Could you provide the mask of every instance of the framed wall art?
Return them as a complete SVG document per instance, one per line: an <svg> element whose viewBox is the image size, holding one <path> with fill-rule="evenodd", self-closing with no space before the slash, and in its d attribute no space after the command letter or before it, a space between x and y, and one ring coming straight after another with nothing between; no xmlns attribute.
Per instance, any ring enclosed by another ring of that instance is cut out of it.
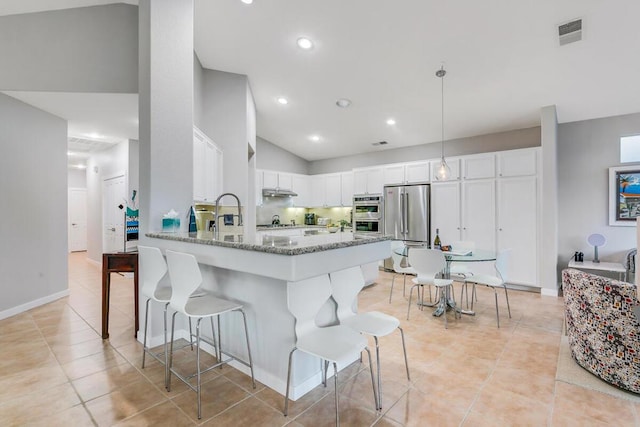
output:
<svg viewBox="0 0 640 427"><path fill-rule="evenodd" d="M632 166L613 167L609 168L609 225L616 226L636 226L636 219L640 217L640 165Z"/></svg>

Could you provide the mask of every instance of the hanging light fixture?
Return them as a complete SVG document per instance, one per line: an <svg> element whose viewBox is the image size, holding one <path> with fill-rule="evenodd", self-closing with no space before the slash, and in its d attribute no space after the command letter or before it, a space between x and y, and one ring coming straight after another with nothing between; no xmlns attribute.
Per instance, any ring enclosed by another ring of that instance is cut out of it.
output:
<svg viewBox="0 0 640 427"><path fill-rule="evenodd" d="M451 170L449 166L446 162L444 154L444 77L446 74L446 70L444 70L443 64L440 69L436 71L435 75L441 79L441 158L440 162L436 168L436 179L440 181L448 180L451 174Z"/></svg>

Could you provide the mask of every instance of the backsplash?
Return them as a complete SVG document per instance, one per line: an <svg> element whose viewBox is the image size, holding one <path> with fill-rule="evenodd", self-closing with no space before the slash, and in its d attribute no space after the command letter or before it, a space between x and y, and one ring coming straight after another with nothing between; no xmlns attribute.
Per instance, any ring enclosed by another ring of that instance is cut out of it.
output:
<svg viewBox="0 0 640 427"><path fill-rule="evenodd" d="M290 224L293 219L297 225L304 225L304 217L306 213L315 213L317 218L330 218L331 223L339 223L341 219L351 223L351 207L313 208L291 207L292 201L288 198L265 198L262 205L256 207L256 225L271 225L274 215L278 215L281 224Z"/></svg>

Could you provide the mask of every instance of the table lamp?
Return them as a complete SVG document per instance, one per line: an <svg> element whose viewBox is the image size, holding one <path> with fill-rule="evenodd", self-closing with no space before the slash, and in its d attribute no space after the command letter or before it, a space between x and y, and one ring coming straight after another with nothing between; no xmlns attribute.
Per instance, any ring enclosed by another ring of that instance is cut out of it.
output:
<svg viewBox="0 0 640 427"><path fill-rule="evenodd" d="M595 233L588 236L587 241L590 245L594 247L594 256L593 263L599 263L600 261L598 257L598 248L599 246L603 246L606 242L606 237L600 234Z"/></svg>

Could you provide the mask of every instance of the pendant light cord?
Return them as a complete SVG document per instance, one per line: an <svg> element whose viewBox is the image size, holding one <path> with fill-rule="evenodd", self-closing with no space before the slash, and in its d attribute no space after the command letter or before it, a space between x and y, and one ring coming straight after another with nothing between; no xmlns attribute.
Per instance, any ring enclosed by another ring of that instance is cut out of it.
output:
<svg viewBox="0 0 640 427"><path fill-rule="evenodd" d="M443 160L444 158L444 74L445 76L444 72L441 77L441 156ZM442 65L441 70L444 71L443 67Z"/></svg>

